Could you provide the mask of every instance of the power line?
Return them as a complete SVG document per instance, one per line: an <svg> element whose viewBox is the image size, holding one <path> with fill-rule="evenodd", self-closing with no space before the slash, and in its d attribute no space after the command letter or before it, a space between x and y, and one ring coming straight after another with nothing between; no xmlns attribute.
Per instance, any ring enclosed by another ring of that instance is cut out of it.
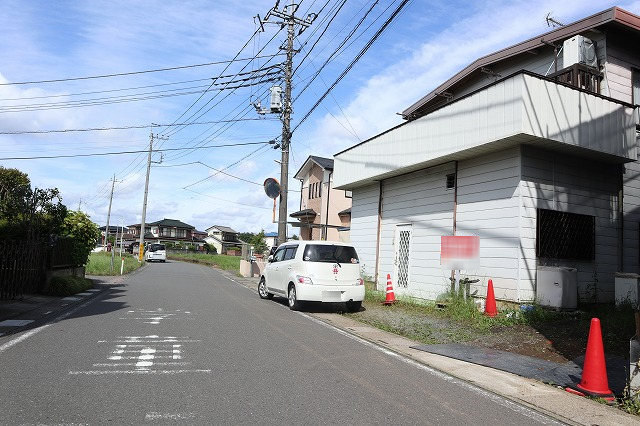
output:
<svg viewBox="0 0 640 426"><path fill-rule="evenodd" d="M118 130L126 130L133 129L150 128L149 124L143 125L131 125L112 127L81 128L73 129L60 129L38 130L24 130L16 131L0 132L0 135L13 135L36 134L64 133L77 132L105 131ZM185 125L199 125L216 124L243 121L276 121L278 118L267 118L262 117L258 118L245 118L241 119L219 120L199 122L178 123L172 124L159 124L156 126L162 126L167 127Z"/></svg>
<svg viewBox="0 0 640 426"><path fill-rule="evenodd" d="M237 56L235 58L230 60L180 66L155 69L148 70L127 72L90 76L74 77L57 79L34 81L30 81L6 83L0 83L0 86L21 85L53 83L60 82L107 78L133 75L149 73L161 72L192 68L201 67L224 64L229 64L235 62L242 62L254 60L255 58L242 58L238 59ZM273 55L266 55L258 57L259 58L265 58L283 55L281 52Z"/></svg>
<svg viewBox="0 0 640 426"><path fill-rule="evenodd" d="M211 196L207 194L203 194L189 189L183 188L183 190L184 190L195 193L196 194L221 201L228 202L228 203L240 205L250 207L267 210L271 210L271 208L256 206L248 204L233 201L213 196Z"/></svg>
<svg viewBox="0 0 640 426"><path fill-rule="evenodd" d="M48 156L18 157L8 157L0 158L0 160L21 160L44 159L68 158L102 156L145 153L149 150L135 150L131 151L106 152L102 153L76 154ZM255 142L239 143L204 146L199 147L196 149L202 149L217 148L238 146L257 145L263 145L271 143L268 141L263 142ZM176 151L188 149L193 149L191 148L167 148L163 149L154 149L154 152L159 152Z"/></svg>
<svg viewBox="0 0 640 426"><path fill-rule="evenodd" d="M137 97L133 95L100 98L63 102L44 104L19 105L0 107L0 113L25 112L33 111L52 110L66 109L79 107L103 105L142 101L155 99L196 94L204 91L199 90L174 93L160 94L167 91L149 92L159 94ZM245 83L232 86L227 86L214 89L219 92L226 90L234 90L239 88L248 87L278 80L278 78L268 78L270 79L261 80L255 83ZM211 89L212 85L208 86L205 92ZM182 89L169 90L169 91L182 90Z"/></svg>
<svg viewBox="0 0 640 426"><path fill-rule="evenodd" d="M392 14L378 30L340 75L321 97L316 102L313 106L297 124L294 128L291 133L294 133L299 126L310 116L317 107L326 97L331 91L346 75L366 52L406 5L410 0L403 0Z"/></svg>

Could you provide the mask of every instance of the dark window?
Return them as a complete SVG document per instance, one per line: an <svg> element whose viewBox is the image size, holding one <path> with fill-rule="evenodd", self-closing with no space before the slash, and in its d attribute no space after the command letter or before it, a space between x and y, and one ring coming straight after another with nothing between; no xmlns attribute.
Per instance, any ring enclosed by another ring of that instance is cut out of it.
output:
<svg viewBox="0 0 640 426"><path fill-rule="evenodd" d="M165 245L163 244L151 244L148 250L148 251L153 252L160 250L164 251L165 249Z"/></svg>
<svg viewBox="0 0 640 426"><path fill-rule="evenodd" d="M274 255L273 260L274 262L281 261L282 261L285 253L285 248L281 248L283 249L278 249Z"/></svg>
<svg viewBox="0 0 640 426"><path fill-rule="evenodd" d="M311 199L312 197L312 184L309 184L308 189L308 199Z"/></svg>
<svg viewBox="0 0 640 426"><path fill-rule="evenodd" d="M287 247L286 250L283 260L290 260L294 258L295 258L295 256L297 249L298 246L295 246L291 247Z"/></svg>
<svg viewBox="0 0 640 426"><path fill-rule="evenodd" d="M455 173L451 173L453 174L447 174L446 177L446 187L447 189L451 189L455 187L456 177Z"/></svg>
<svg viewBox="0 0 640 426"><path fill-rule="evenodd" d="M537 209L537 226L536 253L538 257L545 258L579 260L593 260L595 249L595 220L593 216L569 213L543 209Z"/></svg>
<svg viewBox="0 0 640 426"><path fill-rule="evenodd" d="M352 191L348 190L345 190L345 198L352 198Z"/></svg>
<svg viewBox="0 0 640 426"><path fill-rule="evenodd" d="M306 246L303 258L304 261L331 263L360 263L356 252L354 248L350 246L328 245L316 245L312 244Z"/></svg>
<svg viewBox="0 0 640 426"><path fill-rule="evenodd" d="M319 189L319 197L323 196L322 195L322 182L320 182L318 183Z"/></svg>

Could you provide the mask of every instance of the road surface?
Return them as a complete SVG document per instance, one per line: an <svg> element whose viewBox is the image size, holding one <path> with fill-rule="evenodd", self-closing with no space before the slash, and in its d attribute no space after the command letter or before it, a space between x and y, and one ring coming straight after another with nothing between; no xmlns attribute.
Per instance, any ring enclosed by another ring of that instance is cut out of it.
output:
<svg viewBox="0 0 640 426"><path fill-rule="evenodd" d="M146 424L175 422L189 424L489 424L553 424L552 419L522 406L437 373L340 332L304 314L290 311L283 300L261 301L255 293L212 268L170 261L149 265L127 279L122 287L113 287L78 308L66 318L25 334L0 338L0 424ZM21 338L13 345L6 343Z"/></svg>

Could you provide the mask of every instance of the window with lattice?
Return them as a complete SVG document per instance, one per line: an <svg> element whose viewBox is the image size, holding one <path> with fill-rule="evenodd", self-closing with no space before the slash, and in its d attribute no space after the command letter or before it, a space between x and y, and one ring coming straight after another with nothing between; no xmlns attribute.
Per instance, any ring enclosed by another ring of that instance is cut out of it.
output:
<svg viewBox="0 0 640 426"><path fill-rule="evenodd" d="M595 251L595 220L593 216L542 209L537 209L536 250L537 256L541 258L576 260L593 260Z"/></svg>

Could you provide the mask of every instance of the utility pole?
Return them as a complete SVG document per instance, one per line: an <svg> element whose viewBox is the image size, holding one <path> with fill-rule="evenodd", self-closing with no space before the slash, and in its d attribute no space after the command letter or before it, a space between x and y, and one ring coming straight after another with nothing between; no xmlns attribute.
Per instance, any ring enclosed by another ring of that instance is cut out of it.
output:
<svg viewBox="0 0 640 426"><path fill-rule="evenodd" d="M108 237L110 220L110 216L112 205L113 196L115 181L116 183L115 177L115 173L112 179L112 186L110 196L106 226L104 244L105 248L108 242Z"/></svg>
<svg viewBox="0 0 640 426"><path fill-rule="evenodd" d="M281 0L277 0L275 5L265 16L264 21L258 16L262 29L264 23L270 23L287 26L286 59L284 66L284 74L285 86L282 113L282 127L280 192L279 203L278 232L278 244L286 242L287 238L287 217L288 183L289 149L291 141L291 137L290 124L292 109L291 97L292 93L291 84L293 76L293 57L295 53L294 47L295 25L300 26L299 35L312 24L317 16L314 12L310 14L304 19L298 18L294 15L300 5L292 2L288 5L283 6L282 10L278 10L280 1ZM273 16L280 19L276 21L272 21L268 20Z"/></svg>
<svg viewBox="0 0 640 426"><path fill-rule="evenodd" d="M142 213L140 234L139 243L139 261L143 261L144 251L144 242L146 213L148 193L149 179L151 166L152 160L151 162L152 154L154 137L153 128L150 134L150 142L148 155L147 168L144 193L143 208ZM169 139L167 138L161 138L156 135L155 138L164 139Z"/></svg>
<svg viewBox="0 0 640 426"><path fill-rule="evenodd" d="M106 247L108 244L108 236L110 228L109 229L110 223L110 218L113 196L115 183L116 183L115 175L114 173L112 180L112 185L109 204L105 234L104 246ZM112 253L110 265L110 271L114 270L113 269L113 250L114 248L112 246ZM116 239L117 237L117 232L116 234Z"/></svg>

